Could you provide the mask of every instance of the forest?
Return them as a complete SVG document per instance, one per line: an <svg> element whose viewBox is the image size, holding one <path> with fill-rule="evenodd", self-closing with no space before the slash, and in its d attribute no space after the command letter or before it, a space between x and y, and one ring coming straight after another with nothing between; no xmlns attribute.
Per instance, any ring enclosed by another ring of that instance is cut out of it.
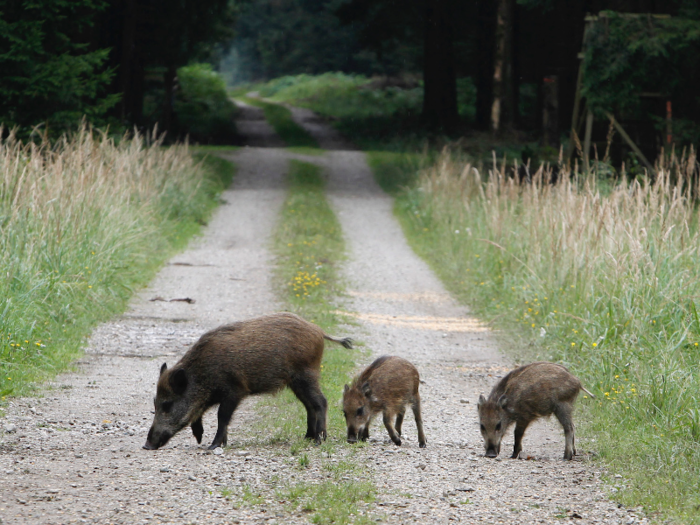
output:
<svg viewBox="0 0 700 525"><path fill-rule="evenodd" d="M224 93L226 88L288 76L337 72L375 80L370 89L417 94L417 101L391 115L402 131L457 138L484 130L503 141L529 141L557 149L564 143L568 157L579 147L605 143L613 117L628 139L615 148L618 164L633 153L632 144L652 163L664 148L698 144L700 104L695 87L700 79L700 3L695 0L535 0L463 1L447 0L398 2L394 0L179 0L171 3L160 0L4 0L0 5L0 118L6 131L18 126L25 134L43 129L52 134L75 128L84 119L99 127L109 126L113 131L135 128L165 130L171 139L189 137L198 142L234 143L236 131L230 123L233 111Z"/></svg>

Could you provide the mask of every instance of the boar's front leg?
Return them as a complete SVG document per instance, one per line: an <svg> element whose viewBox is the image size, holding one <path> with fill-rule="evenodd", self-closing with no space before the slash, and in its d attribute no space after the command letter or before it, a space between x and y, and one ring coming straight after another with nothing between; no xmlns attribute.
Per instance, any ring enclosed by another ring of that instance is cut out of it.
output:
<svg viewBox="0 0 700 525"><path fill-rule="evenodd" d="M383 421L391 439L397 446L401 446L402 442L393 425L392 419L392 415L386 411L383 414Z"/></svg>
<svg viewBox="0 0 700 525"><path fill-rule="evenodd" d="M201 444L203 433L203 429L202 418L200 417L190 425L194 436L195 436L198 444Z"/></svg>
<svg viewBox="0 0 700 525"><path fill-rule="evenodd" d="M220 404L217 417L218 421L217 431L214 439L212 443L208 448L211 450L221 447L226 446L227 442L227 428L233 414L241 400L241 397L234 395L229 395L222 400Z"/></svg>
<svg viewBox="0 0 700 525"><path fill-rule="evenodd" d="M369 429L371 421L368 421L364 428L361 437L360 435L360 440L364 441L368 440L370 436Z"/></svg>

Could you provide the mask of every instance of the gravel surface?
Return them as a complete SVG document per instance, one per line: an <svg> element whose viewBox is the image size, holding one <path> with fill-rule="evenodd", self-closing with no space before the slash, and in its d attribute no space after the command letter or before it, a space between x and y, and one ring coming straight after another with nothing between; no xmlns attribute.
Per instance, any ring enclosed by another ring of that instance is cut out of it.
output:
<svg viewBox="0 0 700 525"><path fill-rule="evenodd" d="M392 201L375 185L361 152L351 151L347 143L321 157L304 157L271 147L246 147L231 156L239 167L235 182L203 235L165 267L147 289L137 295L126 314L96 329L75 372L61 375L38 397L11 400L0 426L0 523L309 523L309 517L300 509L290 509L276 492L288 483L320 481L332 475L318 464L300 470L288 450L269 444L256 428L255 399L247 399L234 415L227 450L210 453L204 448L216 430L213 412L205 418L203 447L185 430L158 452L141 450L152 416L152 399L161 362L174 363L203 331L223 323L281 310L271 288L269 241L284 195L282 179L290 157L320 163L328 172L330 197L349 243L350 257L344 269L350 295L344 307L358 322L345 333L365 342L374 355L395 354L411 360L421 372L424 423L429 447L418 449L414 422L409 410L404 424L405 444L400 448L393 445L379 421L374 424L369 446L356 450L340 445L327 461L333 463L347 458L367 464L379 491L377 503L362 510L387 523L646 523L642 513L620 507L608 498L614 487L603 487L600 467L589 459L595 444L578 441L579 456L572 462L563 462L563 433L555 422L537 423L526 433L522 460L484 458L474 405L480 392L486 392L512 365L499 351L490 331L451 298L425 264L411 252L392 213ZM247 108L238 128L249 134L249 143L272 147L278 144L256 108ZM262 504L245 504L244 494L262 495ZM512 432L503 450L512 446ZM188 297L195 302L169 301ZM625 480L613 478L619 488Z"/></svg>

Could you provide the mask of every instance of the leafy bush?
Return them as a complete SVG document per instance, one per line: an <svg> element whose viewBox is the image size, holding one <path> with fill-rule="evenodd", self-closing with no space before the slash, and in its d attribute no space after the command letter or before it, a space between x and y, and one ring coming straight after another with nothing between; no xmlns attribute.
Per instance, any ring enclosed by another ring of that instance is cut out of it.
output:
<svg viewBox="0 0 700 525"><path fill-rule="evenodd" d="M202 142L217 142L221 143L230 142L234 139L236 133L234 119L236 107L228 97L224 80L209 64L194 64L178 69L177 73L180 87L175 103L179 132L183 135L188 134L193 141Z"/></svg>

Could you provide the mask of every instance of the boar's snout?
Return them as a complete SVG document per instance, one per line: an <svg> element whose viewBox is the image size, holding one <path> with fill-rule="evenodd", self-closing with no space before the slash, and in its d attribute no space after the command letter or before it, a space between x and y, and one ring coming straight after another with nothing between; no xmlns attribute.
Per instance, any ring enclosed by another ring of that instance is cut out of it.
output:
<svg viewBox="0 0 700 525"><path fill-rule="evenodd" d="M173 434L166 431L162 432L159 434L155 433L153 427L149 431L146 442L143 446L143 449L150 450L155 450L165 445L169 440Z"/></svg>
<svg viewBox="0 0 700 525"><path fill-rule="evenodd" d="M499 454L500 450L500 446L491 445L489 446L488 446L486 450L485 457L492 458L496 458Z"/></svg>
<svg viewBox="0 0 700 525"><path fill-rule="evenodd" d="M354 428L350 427L349 429L348 427L347 438L347 442L353 444L358 442L359 438L362 434L363 430L362 428L357 430Z"/></svg>

